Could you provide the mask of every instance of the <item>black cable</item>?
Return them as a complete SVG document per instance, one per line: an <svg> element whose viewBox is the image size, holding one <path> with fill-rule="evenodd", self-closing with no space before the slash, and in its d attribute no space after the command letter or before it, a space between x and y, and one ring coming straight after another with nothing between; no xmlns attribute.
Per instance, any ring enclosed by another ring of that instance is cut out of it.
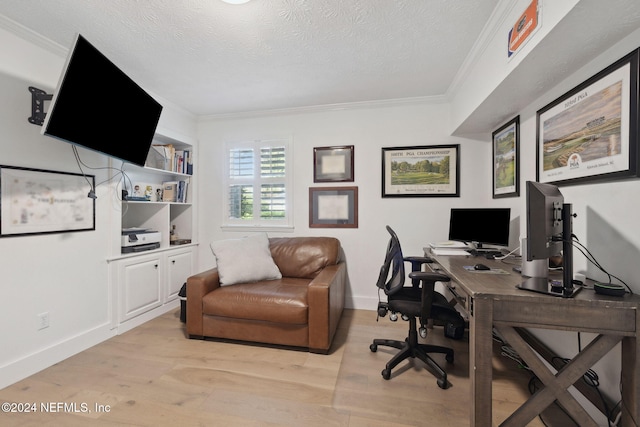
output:
<svg viewBox="0 0 640 427"><path fill-rule="evenodd" d="M625 286L630 294L634 294L632 290L626 282L618 277L612 274L605 269L600 264L589 250L581 243L576 239L571 241L572 245L580 251L585 257L589 261L600 270L608 276L610 284L611 282L611 277L617 280ZM585 250L588 255L585 254Z"/></svg>
<svg viewBox="0 0 640 427"><path fill-rule="evenodd" d="M72 146L73 151L78 167L81 172L83 176L90 186L92 191L95 195L95 188L100 185L107 183L113 180L117 177L121 177L120 182L122 182L123 187L125 188L128 181L130 189L132 186L131 180L124 170L125 162L122 162L121 168L108 167L93 167L88 165L82 161L76 146ZM93 186L87 177L83 170L83 166L88 169L93 170L113 170L118 171L106 179ZM119 191L117 196L120 201L122 201ZM116 188L117 191L117 185Z"/></svg>
<svg viewBox="0 0 640 427"><path fill-rule="evenodd" d="M573 233L570 240L566 240L560 237L554 238L554 241L558 241L567 242L571 243L573 247L579 250L585 258L602 272L607 275L610 283L612 282L612 278L616 279L625 286L630 294L633 294L633 291L625 281L607 271L597 260L594 255L584 246Z"/></svg>

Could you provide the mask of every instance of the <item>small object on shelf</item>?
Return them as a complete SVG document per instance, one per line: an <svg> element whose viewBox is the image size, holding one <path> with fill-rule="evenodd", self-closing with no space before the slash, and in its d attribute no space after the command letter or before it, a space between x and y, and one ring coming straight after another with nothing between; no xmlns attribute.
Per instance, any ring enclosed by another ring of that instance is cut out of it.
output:
<svg viewBox="0 0 640 427"><path fill-rule="evenodd" d="M177 240L170 241L170 245L175 246L187 244L189 244L193 241L190 239L175 239Z"/></svg>
<svg viewBox="0 0 640 427"><path fill-rule="evenodd" d="M178 182L174 181L168 182L163 182L162 186L163 202L176 202L177 198L177 192Z"/></svg>

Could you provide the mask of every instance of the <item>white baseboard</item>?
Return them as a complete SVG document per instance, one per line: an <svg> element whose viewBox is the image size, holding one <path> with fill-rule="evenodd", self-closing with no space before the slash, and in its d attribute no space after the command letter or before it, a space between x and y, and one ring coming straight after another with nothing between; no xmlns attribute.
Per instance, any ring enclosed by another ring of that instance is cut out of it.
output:
<svg viewBox="0 0 640 427"><path fill-rule="evenodd" d="M94 346L116 335L121 334L165 313L173 310L180 306L180 301L176 299L162 306L150 311L119 325L114 330L110 321L104 324L61 342L39 350L34 353L0 367L0 389L7 387L76 354Z"/></svg>
<svg viewBox="0 0 640 427"><path fill-rule="evenodd" d="M92 329L58 343L45 348L41 349L34 353L15 361L0 367L0 389L4 388L76 354L110 338L115 335L115 331L111 329L111 324L108 322Z"/></svg>

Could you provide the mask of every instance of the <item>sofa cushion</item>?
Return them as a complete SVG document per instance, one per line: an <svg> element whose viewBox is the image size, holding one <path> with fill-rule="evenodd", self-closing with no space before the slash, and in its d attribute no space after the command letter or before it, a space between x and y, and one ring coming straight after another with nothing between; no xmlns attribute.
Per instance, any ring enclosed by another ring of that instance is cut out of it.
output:
<svg viewBox="0 0 640 427"><path fill-rule="evenodd" d="M231 239L212 242L210 246L216 259L221 286L265 280L280 279L282 276L271 255L269 248L269 241L265 233L261 233L256 235L239 239Z"/></svg>
<svg viewBox="0 0 640 427"><path fill-rule="evenodd" d="M270 238L270 248L273 259L284 277L292 277L312 279L316 277L322 269L329 265L334 265L338 263L340 252L340 243L338 239L330 237L295 237L291 238Z"/></svg>
<svg viewBox="0 0 640 427"><path fill-rule="evenodd" d="M308 303L307 296L309 280L305 279L283 278L282 279L248 283L221 288L204 296L202 300L203 308L203 314L215 316L280 323L301 324L308 324Z"/></svg>

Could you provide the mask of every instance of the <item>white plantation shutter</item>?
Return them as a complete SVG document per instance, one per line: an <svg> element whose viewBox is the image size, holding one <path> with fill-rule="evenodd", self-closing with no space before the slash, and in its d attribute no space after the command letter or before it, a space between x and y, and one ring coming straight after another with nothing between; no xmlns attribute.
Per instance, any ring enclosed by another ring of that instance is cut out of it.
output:
<svg viewBox="0 0 640 427"><path fill-rule="evenodd" d="M289 155L290 150L288 141L282 140L273 140L269 141L256 141L227 144L227 168L225 188L225 226L276 227L289 227L293 225L291 210L292 203L291 178L288 165L291 161Z"/></svg>

